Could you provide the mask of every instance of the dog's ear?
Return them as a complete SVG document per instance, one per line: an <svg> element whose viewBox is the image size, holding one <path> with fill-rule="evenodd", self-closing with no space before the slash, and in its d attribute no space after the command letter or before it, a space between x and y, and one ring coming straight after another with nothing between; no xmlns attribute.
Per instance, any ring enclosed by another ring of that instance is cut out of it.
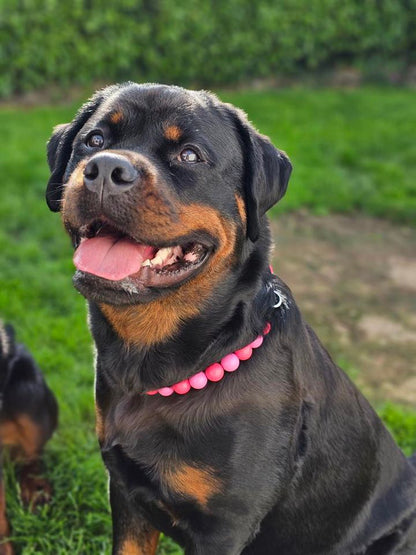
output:
<svg viewBox="0 0 416 555"><path fill-rule="evenodd" d="M53 172L56 165L57 151L61 140L66 129L72 124L67 123L65 124L60 124L54 127L52 136L50 138L47 144L47 159L50 171Z"/></svg>
<svg viewBox="0 0 416 555"><path fill-rule="evenodd" d="M54 131L47 145L47 158L51 174L47 187L46 194L46 201L51 211L58 212L60 209L63 190L63 181L66 169L72 153L72 147L74 139L80 130L100 105L105 98L117 87L115 85L98 92L85 104L80 109L71 123L61 124L54 128Z"/></svg>
<svg viewBox="0 0 416 555"><path fill-rule="evenodd" d="M247 235L253 242L258 239L260 230L260 219L265 213L270 208L282 198L286 191L292 168L290 161L286 154L275 147L267 137L258 133L248 121L246 115L240 110L232 108L234 123L237 130L243 152L244 168L244 190L247 218Z"/></svg>

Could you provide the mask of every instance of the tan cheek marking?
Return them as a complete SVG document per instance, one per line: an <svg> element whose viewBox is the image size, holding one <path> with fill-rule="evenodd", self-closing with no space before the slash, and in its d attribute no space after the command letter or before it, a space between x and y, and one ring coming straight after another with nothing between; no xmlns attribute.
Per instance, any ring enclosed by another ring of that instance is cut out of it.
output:
<svg viewBox="0 0 416 555"><path fill-rule="evenodd" d="M75 169L68 183L64 185L64 189L61 208L62 220L66 227L68 223L71 225L80 226L81 222L78 221L76 207L82 205L82 196L84 192L83 173L87 164L87 160L82 160Z"/></svg>
<svg viewBox="0 0 416 555"><path fill-rule="evenodd" d="M0 424L0 436L2 444L11 447L18 448L19 451L22 451L26 458L34 458L38 453L42 445L42 436L41 431L38 426L33 423L27 416L23 415L12 421L5 421Z"/></svg>
<svg viewBox="0 0 416 555"><path fill-rule="evenodd" d="M211 497L221 491L221 482L214 476L214 472L209 468L201 469L187 465L183 465L177 469L168 473L165 477L168 487L177 493L196 499L201 506L206 506Z"/></svg>
<svg viewBox="0 0 416 555"><path fill-rule="evenodd" d="M210 207L198 205L191 205L183 208L178 223L171 222L168 236L178 236L196 229L207 230L218 239L219 247L200 274L166 297L146 304L126 307L118 307L101 303L100 308L113 327L117 334L129 344L150 345L165 340L174 335L183 321L195 316L201 311L213 288L220 280L223 274L232 262L236 238L236 225L222 217L216 210Z"/></svg>
<svg viewBox="0 0 416 555"><path fill-rule="evenodd" d="M139 547L135 541L128 539L123 542L120 552L119 551L120 555L144 555L144 554L143 550Z"/></svg>
<svg viewBox="0 0 416 555"><path fill-rule="evenodd" d="M149 552L150 555L154 555L156 552L158 544L160 532L156 530L152 532L148 538Z"/></svg>
<svg viewBox="0 0 416 555"><path fill-rule="evenodd" d="M149 174L148 179L143 183L141 203L133 217L140 229L146 231L151 230L152 239L148 238L147 242L165 241L170 237L180 236L195 230L206 230L218 239L218 247L200 274L164 298L146 304L126 307L117 307L106 304L99 305L104 314L118 335L128 344L150 345L167 339L175 334L182 322L198 314L202 309L212 290L232 262L238 225L234 221L226 219L212 207L195 204L185 206L180 204L166 192L156 186L156 176ZM82 161L74 171L64 193L62 213L63 222L67 229L80 227L88 218L88 214L83 214L81 222L78 213L78 206L86 206L83 200L84 190L82 175L87 161ZM91 219L97 216L94 205L91 209Z"/></svg>
<svg viewBox="0 0 416 555"><path fill-rule="evenodd" d="M105 438L105 429L103 416L101 410L98 405L99 404L95 403L95 414L96 418L95 425L96 434L100 442L103 442Z"/></svg>
<svg viewBox="0 0 416 555"><path fill-rule="evenodd" d="M116 154L122 154L131 161L134 166L144 168L146 174L140 186L140 200L136 212L132 211L131 215L141 229L154 228L156 222L158 229L166 229L165 234L169 230L171 223L177 216L175 209L175 201L168 190L158 183L155 171L145 163L142 157L121 150ZM88 161L83 159L76 167L64 189L61 211L64 225L67 229L78 228L87 222L102 215L99 208L96 195L86 190L83 179L83 173ZM116 151L108 150L107 152L111 153ZM82 211L82 217L79 216Z"/></svg>
<svg viewBox="0 0 416 555"><path fill-rule="evenodd" d="M240 217L240 218L244 225L246 225L247 216L246 214L245 203L242 197L237 194L235 194L236 204L237 202L237 207Z"/></svg>
<svg viewBox="0 0 416 555"><path fill-rule="evenodd" d="M167 339L173 335L177 330L182 319L187 319L197 314L197 310L191 308L183 309L178 305L177 309L170 303L163 304L159 301L155 301L143 307L131 307L125 309L109 305L101 304L100 307L106 317L118 335L128 344L137 344L149 346Z"/></svg>
<svg viewBox="0 0 416 555"><path fill-rule="evenodd" d="M123 114L122 111L116 111L112 113L110 117L110 121L114 124L118 124L123 118Z"/></svg>
<svg viewBox="0 0 416 555"><path fill-rule="evenodd" d="M149 174L146 179L141 183L140 213L137 215L144 220L148 219L153 222L152 229L155 223L159 227L159 225L169 226L176 215L175 205L173 201L163 194L161 190L157 188L155 175Z"/></svg>
<svg viewBox="0 0 416 555"><path fill-rule="evenodd" d="M124 541L119 552L118 551L119 555L155 555L157 548L159 536L159 531L154 530L145 537L143 542L128 538Z"/></svg>
<svg viewBox="0 0 416 555"><path fill-rule="evenodd" d="M182 131L178 126L174 125L170 125L165 129L164 133L164 137L169 140L174 141L179 141L182 135Z"/></svg>

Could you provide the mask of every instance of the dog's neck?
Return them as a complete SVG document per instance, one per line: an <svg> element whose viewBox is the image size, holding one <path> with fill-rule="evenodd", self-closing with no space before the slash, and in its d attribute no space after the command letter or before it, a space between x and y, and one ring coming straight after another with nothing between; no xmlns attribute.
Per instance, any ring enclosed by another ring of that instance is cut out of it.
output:
<svg viewBox="0 0 416 555"><path fill-rule="evenodd" d="M94 315L94 324L91 330L97 347L98 365L105 372L113 372L112 380L120 382L122 389L144 391L157 388L164 384L175 383L195 373L198 369L202 370L227 354L246 345L264 329L268 314L276 300L270 285L272 277L267 265L261 274L257 276L257 287L249 294L238 278L232 283L224 283L221 291L216 291L216 306L209 305L209 309L189 318L181 320L180 325L173 335L165 334L164 340L151 345L138 342L126 342L124 334L131 331L137 339L140 332L148 338L150 333L162 334L171 323L173 308L168 302L165 306L161 299L154 307L154 313L150 305L122 308L113 307L107 308L91 303L90 310ZM110 362L111 352L123 352L115 367ZM157 328L154 332L146 330L146 325ZM225 294L227 290L234 291L232 295ZM113 318L109 322L108 315L109 311ZM234 292L240 288L240 292L237 296ZM114 315L119 315L119 319L114 320Z"/></svg>

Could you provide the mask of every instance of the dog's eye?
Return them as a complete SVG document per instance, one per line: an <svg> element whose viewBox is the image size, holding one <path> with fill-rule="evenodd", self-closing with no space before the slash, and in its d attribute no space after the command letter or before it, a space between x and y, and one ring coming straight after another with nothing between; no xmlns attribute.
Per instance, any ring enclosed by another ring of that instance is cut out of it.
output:
<svg viewBox="0 0 416 555"><path fill-rule="evenodd" d="M200 157L196 151L190 148L186 148L180 153L179 157L179 161L192 164L200 161Z"/></svg>
<svg viewBox="0 0 416 555"><path fill-rule="evenodd" d="M95 132L87 137L86 141L86 145L91 148L102 148L104 144L104 138L102 134L100 133Z"/></svg>

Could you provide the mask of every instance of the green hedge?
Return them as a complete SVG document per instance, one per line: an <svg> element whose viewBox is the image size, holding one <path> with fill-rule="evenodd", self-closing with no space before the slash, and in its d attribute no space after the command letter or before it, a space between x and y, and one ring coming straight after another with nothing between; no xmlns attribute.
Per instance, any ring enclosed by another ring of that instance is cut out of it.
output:
<svg viewBox="0 0 416 555"><path fill-rule="evenodd" d="M71 0L0 0L0 32L1 48L0 71L0 96L37 89L52 84L65 87L73 84L130 79L204 85L227 84L343 64L369 63L384 66L394 62L411 63L416 49L416 0L258 0L191 0L181 3L176 0Z"/></svg>

